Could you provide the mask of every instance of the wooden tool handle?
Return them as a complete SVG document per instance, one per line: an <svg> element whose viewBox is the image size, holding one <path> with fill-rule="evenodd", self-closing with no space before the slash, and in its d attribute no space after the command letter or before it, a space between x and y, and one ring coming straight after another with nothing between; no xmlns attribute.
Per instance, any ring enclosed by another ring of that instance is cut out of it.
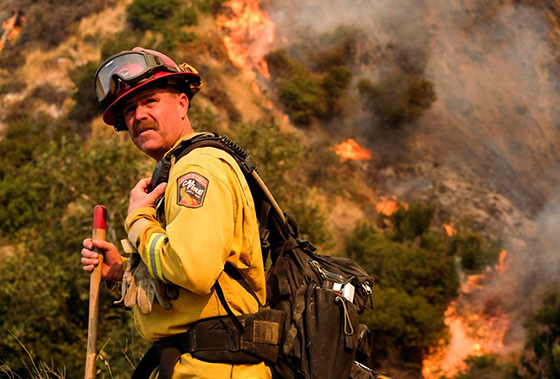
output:
<svg viewBox="0 0 560 379"><path fill-rule="evenodd" d="M96 375L96 350L98 322L99 296L99 290L102 272L103 256L100 252L98 255L98 264L94 269L90 277L89 313L88 324L88 335L87 352L85 374L85 379L93 379ZM107 211L105 207L101 205L97 205L94 209L93 221L92 240L98 240L105 241L106 233L106 215Z"/></svg>

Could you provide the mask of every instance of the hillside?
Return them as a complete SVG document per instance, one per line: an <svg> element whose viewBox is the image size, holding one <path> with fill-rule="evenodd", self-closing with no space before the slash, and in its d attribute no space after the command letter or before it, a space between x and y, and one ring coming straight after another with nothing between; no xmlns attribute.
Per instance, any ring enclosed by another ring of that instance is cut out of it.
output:
<svg viewBox="0 0 560 379"><path fill-rule="evenodd" d="M24 264L26 255L37 253L39 241L53 243L39 258L46 265L59 256L53 245L62 244L69 255L88 232L89 213L95 203L110 204L113 240L121 235L127 200L122 198L140 176L150 172L154 164L134 152L125 134L116 135L102 122L91 82L96 66L109 55L138 45L160 50L199 69L205 85L194 100L190 115L195 130L211 129L233 136L255 156L282 205L296 215L306 236L328 253L354 255L366 260L369 253L401 251L405 260L411 254L437 254L449 266L433 268L434 282L426 281L426 288L444 283L440 301L427 300L425 314L437 309L427 322L434 331L421 342L405 340L399 328L383 330L383 317L367 315L368 325L375 325L388 347L379 350L378 366L404 377L428 376L429 353L444 354L432 364L450 379L482 367L480 361L462 362L468 356L497 357L491 375L507 372L526 377L518 359L522 356L538 366L538 359L524 348L527 331L522 325L533 317L548 292L559 289L556 244L559 213L560 113L558 108L560 64L560 1L505 0L452 2L441 0L310 1L276 0L178 0L170 1L114 0L43 2L15 0L0 5L0 21L6 21L17 12L17 23L2 23L6 41L0 52L0 220L0 274ZM79 320L80 311L70 318L70 298L85 300L73 283L69 294L59 294L47 317ZM19 323L0 322L0 333L11 331L26 343L39 345L42 340ZM399 308L406 320L406 307L390 303L391 281L380 273L381 313ZM359 159L340 157L335 147L352 137L367 154ZM12 362L17 343L13 341L0 345L0 360ZM120 314L123 330L130 320L112 309L107 295L107 327ZM107 354L120 369L125 364L116 345ZM415 219L422 225L409 236L403 225ZM64 267L78 277L77 263L68 258ZM62 347L51 354L57 364L66 352ZM416 290L397 288L418 302ZM14 294L5 289L0 296L12 303ZM453 350L458 338L466 341L463 349ZM73 282L56 271L57 281ZM37 354L46 361L47 346ZM422 331L421 317L411 316ZM14 314L7 304L0 313ZM29 313L30 305L16 305ZM358 246L353 238L369 242ZM45 297L57 288L45 288ZM151 11L134 14L133 8Z"/></svg>

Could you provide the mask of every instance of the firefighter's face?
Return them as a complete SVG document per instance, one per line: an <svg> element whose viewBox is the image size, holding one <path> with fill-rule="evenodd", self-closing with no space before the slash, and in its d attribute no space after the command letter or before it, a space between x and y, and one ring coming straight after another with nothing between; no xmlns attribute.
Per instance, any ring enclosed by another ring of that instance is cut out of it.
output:
<svg viewBox="0 0 560 379"><path fill-rule="evenodd" d="M124 119L131 137L137 147L151 157L158 160L182 137L192 132L187 116L188 104L188 99L185 94L161 88L153 88L142 91L126 101L122 109Z"/></svg>

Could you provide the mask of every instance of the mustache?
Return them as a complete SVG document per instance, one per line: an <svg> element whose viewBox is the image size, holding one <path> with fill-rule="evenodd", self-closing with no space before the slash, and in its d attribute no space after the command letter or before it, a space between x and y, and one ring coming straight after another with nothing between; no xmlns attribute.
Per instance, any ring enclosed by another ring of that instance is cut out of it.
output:
<svg viewBox="0 0 560 379"><path fill-rule="evenodd" d="M143 132L150 129L157 130L159 129L159 126L157 122L153 120L143 120L136 122L133 127L133 137L137 137Z"/></svg>

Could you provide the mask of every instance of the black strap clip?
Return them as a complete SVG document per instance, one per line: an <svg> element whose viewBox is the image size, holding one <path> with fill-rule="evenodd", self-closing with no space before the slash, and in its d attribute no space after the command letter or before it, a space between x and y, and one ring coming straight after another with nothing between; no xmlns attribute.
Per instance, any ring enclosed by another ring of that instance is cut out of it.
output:
<svg viewBox="0 0 560 379"><path fill-rule="evenodd" d="M239 332L237 328L228 328L227 332L228 340L228 350L232 352L236 352L240 351L241 347L241 340Z"/></svg>
<svg viewBox="0 0 560 379"><path fill-rule="evenodd" d="M244 173L246 175L250 174L253 170L255 170L257 166L251 156L248 156L242 161L237 162Z"/></svg>
<svg viewBox="0 0 560 379"><path fill-rule="evenodd" d="M196 331L193 329L188 329L186 333L187 341L187 348L189 353L194 353L197 349L196 335Z"/></svg>

